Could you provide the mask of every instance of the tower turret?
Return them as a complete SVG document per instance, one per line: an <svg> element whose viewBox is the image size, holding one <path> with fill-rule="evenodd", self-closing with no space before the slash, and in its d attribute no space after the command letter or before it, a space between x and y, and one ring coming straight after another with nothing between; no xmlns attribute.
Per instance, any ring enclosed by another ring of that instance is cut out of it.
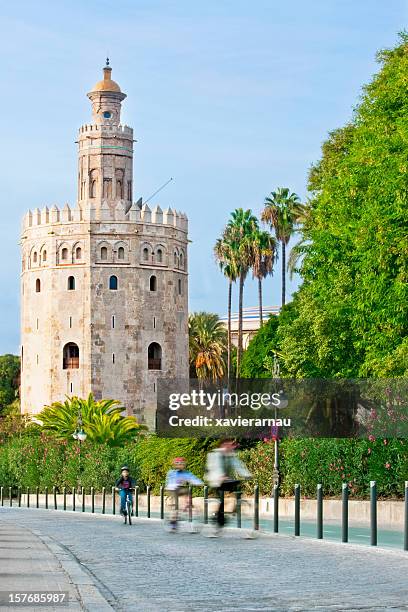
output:
<svg viewBox="0 0 408 612"><path fill-rule="evenodd" d="M129 210L132 200L133 184L133 130L127 126L120 125L121 103L126 97L116 82L111 79L112 70L107 59L107 63L103 70L103 79L97 83L87 95L92 103L93 123L84 125L79 129L78 150L78 203L84 218L93 219L101 219L101 209L112 212L112 217L119 202L122 202L125 210Z"/></svg>

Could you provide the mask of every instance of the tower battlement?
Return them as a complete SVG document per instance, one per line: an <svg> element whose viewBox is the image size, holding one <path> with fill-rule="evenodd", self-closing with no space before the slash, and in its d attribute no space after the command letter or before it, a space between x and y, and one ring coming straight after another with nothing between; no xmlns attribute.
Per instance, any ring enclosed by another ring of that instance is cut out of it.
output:
<svg viewBox="0 0 408 612"><path fill-rule="evenodd" d="M85 133L107 133L111 132L114 133L118 133L131 136L133 135L133 129L126 125L114 125L98 124L83 124L79 129L79 134L81 135Z"/></svg>
<svg viewBox="0 0 408 612"><path fill-rule="evenodd" d="M112 209L105 200L103 201L99 209L91 208L88 211L77 206L72 209L67 203L62 209L55 205L50 208L46 206L40 210L38 207L32 211L30 210L24 215L22 228L23 232L33 227L46 226L51 226L55 224L73 223L106 222L122 222L146 224L152 224L170 226L187 233L188 231L188 219L185 213L168 208L163 211L158 205L151 209L146 203L141 207L135 202L126 212L125 202L120 201L116 207ZM86 214L90 211L90 215Z"/></svg>

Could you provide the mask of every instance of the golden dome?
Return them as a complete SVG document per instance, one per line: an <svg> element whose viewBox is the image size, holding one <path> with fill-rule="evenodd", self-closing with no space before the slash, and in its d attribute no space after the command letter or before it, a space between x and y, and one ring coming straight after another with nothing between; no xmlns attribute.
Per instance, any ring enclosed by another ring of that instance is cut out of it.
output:
<svg viewBox="0 0 408 612"><path fill-rule="evenodd" d="M111 79L112 68L108 65L103 68L104 78L100 81L93 87L92 91L103 91L118 92L122 92L119 86L116 82Z"/></svg>

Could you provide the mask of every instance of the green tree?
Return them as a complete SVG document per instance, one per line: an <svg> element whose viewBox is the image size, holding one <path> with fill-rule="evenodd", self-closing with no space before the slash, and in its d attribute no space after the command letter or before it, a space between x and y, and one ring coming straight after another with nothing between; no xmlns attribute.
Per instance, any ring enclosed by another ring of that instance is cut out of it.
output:
<svg viewBox="0 0 408 612"><path fill-rule="evenodd" d="M304 256L300 267L303 283L296 298L297 318L289 325L279 327L281 350L285 357L285 368L291 375L333 377L406 376L408 372L408 245L407 237L408 217L408 99L406 93L406 76L408 69L408 35L403 33L397 46L378 55L381 69L364 91L352 121L344 127L332 132L322 148L322 158L311 170L309 179L311 219L301 231L304 242Z"/></svg>
<svg viewBox="0 0 408 612"><path fill-rule="evenodd" d="M282 287L282 292L281 305L284 306L286 301L286 248L292 235L294 234L299 217L302 213L303 207L297 194L292 192L287 188L279 188L274 191L265 199L264 206L261 216L262 221L268 224L275 233L277 240L281 243Z"/></svg>
<svg viewBox="0 0 408 612"><path fill-rule="evenodd" d="M204 380L214 380L224 377L226 372L224 356L227 348L227 334L224 326L219 319L218 315L204 312L192 313L189 318L189 354L190 362L198 378Z"/></svg>
<svg viewBox="0 0 408 612"><path fill-rule="evenodd" d="M134 439L144 427L139 424L133 416L122 416L123 408L117 400L104 400L96 401L91 393L86 400L76 397L68 398L63 402L55 402L51 405L45 407L35 418L41 424L42 431L52 433L57 439L70 439L77 428L79 411L80 412L84 430L90 442L97 442L114 446L121 446L126 441Z"/></svg>
<svg viewBox="0 0 408 612"><path fill-rule="evenodd" d="M9 354L0 356L0 414L8 406L14 402L18 394L20 371L20 361L19 357Z"/></svg>
<svg viewBox="0 0 408 612"><path fill-rule="evenodd" d="M258 280L258 292L259 314L260 326L263 326L262 281L268 276L273 274L273 270L276 254L276 240L269 232L258 230L253 233L252 250L252 269L253 277Z"/></svg>

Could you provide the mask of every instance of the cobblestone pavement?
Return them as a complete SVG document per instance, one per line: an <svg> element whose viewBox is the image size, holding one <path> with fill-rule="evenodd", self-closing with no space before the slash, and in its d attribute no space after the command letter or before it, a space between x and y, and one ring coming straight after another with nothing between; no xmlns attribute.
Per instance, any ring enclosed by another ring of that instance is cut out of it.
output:
<svg viewBox="0 0 408 612"><path fill-rule="evenodd" d="M123 525L120 517L116 517L34 509L0 508L0 527L15 525L16 532L23 526L45 534L75 556L95 581L100 591L114 610L137 610L143 612L173 612L288 611L408 610L408 553L396 551L283 536L262 536L255 540L240 540L237 530L228 530L221 539L208 539L199 534L167 534L157 520L137 519L132 527ZM96 604L87 609L101 610Z"/></svg>

